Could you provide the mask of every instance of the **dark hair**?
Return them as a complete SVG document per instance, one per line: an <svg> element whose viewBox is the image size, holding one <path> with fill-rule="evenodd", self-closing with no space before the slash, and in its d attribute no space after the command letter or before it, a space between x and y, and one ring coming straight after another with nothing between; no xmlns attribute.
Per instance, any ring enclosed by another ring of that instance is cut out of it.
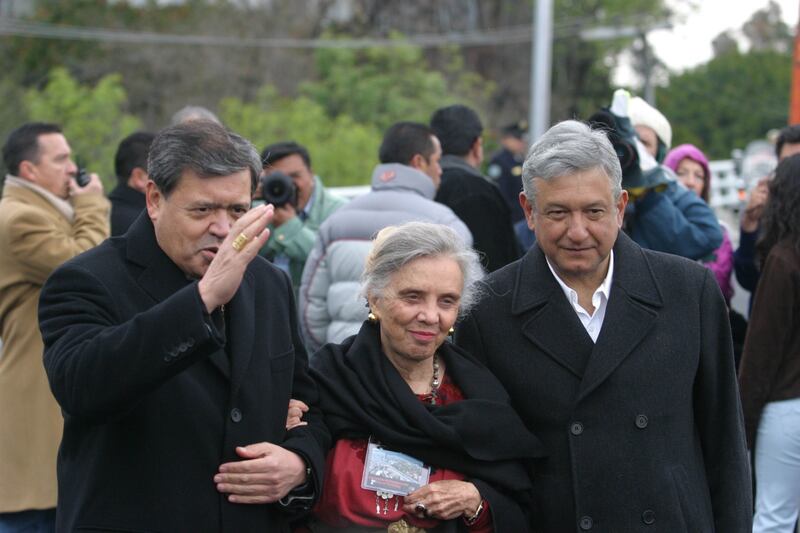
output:
<svg viewBox="0 0 800 533"><path fill-rule="evenodd" d="M193 170L200 178L226 176L246 169L250 171L251 179L251 192L255 191L259 174L262 168L258 153L250 142L216 122L205 120L193 120L165 128L157 134L151 146L148 161L148 170L149 176L164 195L168 196L176 186L185 170Z"/></svg>
<svg viewBox="0 0 800 533"><path fill-rule="evenodd" d="M135 168L147 169L149 149L156 135L149 132L137 132L128 136L121 141L115 155L115 170L117 178L120 183L126 183Z"/></svg>
<svg viewBox="0 0 800 533"><path fill-rule="evenodd" d="M414 122L398 122L389 127L385 133L379 151L379 159L381 163L396 163L408 165L415 155L419 154L427 161L436 149L431 138L435 135L432 129L423 124Z"/></svg>
<svg viewBox="0 0 800 533"><path fill-rule="evenodd" d="M763 265L773 246L784 240L788 240L796 253L800 255L800 153L787 158L780 162L775 173L775 177L769 182L769 197L762 216L760 237L757 243L757 249L759 261Z"/></svg>
<svg viewBox="0 0 800 533"><path fill-rule="evenodd" d="M9 174L16 176L19 174L19 167L20 163L27 160L37 164L40 156L38 138L41 135L57 133L62 133L61 127L53 123L31 122L22 125L11 132L8 137L3 147L3 160Z"/></svg>
<svg viewBox="0 0 800 533"><path fill-rule="evenodd" d="M261 154L262 165L265 167L294 154L300 156L308 169L311 170L311 162L309 154L305 147L293 141L286 141L272 144L264 148Z"/></svg>
<svg viewBox="0 0 800 533"><path fill-rule="evenodd" d="M800 124L795 124L786 127L781 130L776 141L775 150L776 157L779 157L783 147L786 144L793 144L800 143Z"/></svg>
<svg viewBox="0 0 800 533"><path fill-rule="evenodd" d="M467 155L475 142L482 134L483 128L478 114L472 109L463 105L453 105L441 108L435 111L431 118L430 125L441 144L443 154L450 154L458 156L463 156Z"/></svg>

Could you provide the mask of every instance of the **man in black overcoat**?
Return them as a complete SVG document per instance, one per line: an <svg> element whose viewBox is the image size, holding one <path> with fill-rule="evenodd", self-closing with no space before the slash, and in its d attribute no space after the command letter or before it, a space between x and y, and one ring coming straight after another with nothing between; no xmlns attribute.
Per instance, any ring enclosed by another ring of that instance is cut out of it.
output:
<svg viewBox="0 0 800 533"><path fill-rule="evenodd" d="M538 462L534 477L533 531L541 532L708 532L743 533L751 531L751 487L726 306L712 274L701 265L676 256L644 250L619 231L628 195L622 188L619 158L604 133L572 120L552 127L531 149L524 165L521 203L538 243L520 260L488 276L486 296L458 329L455 341L482 359L503 383L527 426L541 438L550 456Z"/></svg>
<svg viewBox="0 0 800 533"><path fill-rule="evenodd" d="M474 239L473 247L478 252L485 270L491 272L519 258L520 250L511 220L511 214L497 186L482 175L478 169L483 159L482 125L476 112L470 108L462 105L453 105L438 109L432 116L430 126L441 142L443 156L440 161L442 169L441 182L434 200L447 206L467 225Z"/></svg>
<svg viewBox="0 0 800 533"><path fill-rule="evenodd" d="M249 210L261 164L252 144L211 121L195 121L164 129L151 144L146 211L124 236L113 238L62 266L51 276L42 292L38 314L45 344L44 361L51 388L64 413L65 427L58 458L57 531L215 531L244 532L287 531L290 514L309 507L321 489L321 474L329 438L316 411L316 388L307 373L307 357L298 333L292 288L287 276L256 255L267 239L272 205ZM299 399L312 408L303 416L307 424L286 431L288 399Z"/></svg>
<svg viewBox="0 0 800 533"><path fill-rule="evenodd" d="M148 132L135 132L121 141L115 155L115 171L118 182L117 186L109 193L108 197L112 204L110 221L111 221L111 236L123 235L145 208L145 193L148 180L147 165L149 150L155 135Z"/></svg>

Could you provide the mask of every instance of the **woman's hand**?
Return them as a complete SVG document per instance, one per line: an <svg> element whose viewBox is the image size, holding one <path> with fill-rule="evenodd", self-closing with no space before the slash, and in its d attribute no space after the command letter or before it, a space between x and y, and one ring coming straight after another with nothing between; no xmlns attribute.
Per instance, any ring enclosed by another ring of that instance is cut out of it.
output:
<svg viewBox="0 0 800 533"><path fill-rule="evenodd" d="M416 508L420 503L425 507L425 516L443 520L450 520L462 516L471 517L476 511L482 500L481 496L477 488L472 483L455 480L441 480L429 484L405 496L403 509L407 514L420 515Z"/></svg>
<svg viewBox="0 0 800 533"><path fill-rule="evenodd" d="M299 426L304 426L309 423L302 421L303 414L307 412L309 408L304 402L294 399L290 399L288 408L286 425L286 429L289 430Z"/></svg>

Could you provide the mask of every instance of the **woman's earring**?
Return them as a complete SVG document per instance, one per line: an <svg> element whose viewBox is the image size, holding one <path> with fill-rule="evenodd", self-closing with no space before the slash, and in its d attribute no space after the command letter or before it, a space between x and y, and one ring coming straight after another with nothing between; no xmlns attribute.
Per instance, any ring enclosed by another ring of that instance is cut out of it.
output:
<svg viewBox="0 0 800 533"><path fill-rule="evenodd" d="M369 322L373 324L377 324L378 322L378 318L370 311L368 315L368 318Z"/></svg>
<svg viewBox="0 0 800 533"><path fill-rule="evenodd" d="M448 334L452 336L454 333L455 332L454 327L451 327L448 332Z"/></svg>

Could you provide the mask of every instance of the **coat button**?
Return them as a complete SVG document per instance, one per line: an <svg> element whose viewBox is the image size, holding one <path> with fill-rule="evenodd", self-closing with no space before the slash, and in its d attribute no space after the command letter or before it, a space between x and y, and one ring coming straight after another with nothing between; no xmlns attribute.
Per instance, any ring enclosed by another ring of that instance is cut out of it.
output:
<svg viewBox="0 0 800 533"><path fill-rule="evenodd" d="M651 510L645 510L642 514L642 520L644 524L648 525L652 525L655 521L655 512Z"/></svg>
<svg viewBox="0 0 800 533"><path fill-rule="evenodd" d="M647 416L642 414L638 414L635 420L635 424L637 428L642 429L646 428L648 425L649 421Z"/></svg>
<svg viewBox="0 0 800 533"><path fill-rule="evenodd" d="M230 417L233 422L236 423L240 422L242 419L242 412L237 408L233 408L230 413Z"/></svg>
<svg viewBox="0 0 800 533"><path fill-rule="evenodd" d="M580 422L573 422L570 426L570 431L573 435L577 436L582 434L584 429L583 424Z"/></svg>
<svg viewBox="0 0 800 533"><path fill-rule="evenodd" d="M580 519L579 526L581 530L586 531L591 530L593 526L593 522L592 518L588 516L585 516Z"/></svg>

